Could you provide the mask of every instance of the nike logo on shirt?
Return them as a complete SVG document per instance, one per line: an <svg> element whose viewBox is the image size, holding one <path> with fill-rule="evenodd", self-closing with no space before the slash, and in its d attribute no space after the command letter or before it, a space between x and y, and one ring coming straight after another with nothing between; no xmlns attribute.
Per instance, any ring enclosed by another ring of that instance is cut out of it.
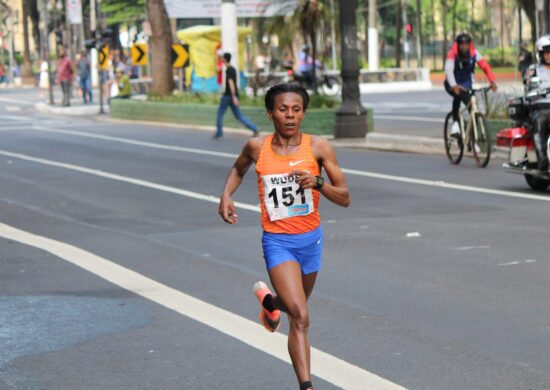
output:
<svg viewBox="0 0 550 390"><path fill-rule="evenodd" d="M294 162L295 161L290 161L289 163L289 167L290 165L291 167L299 164L303 162L305 160L301 160Z"/></svg>

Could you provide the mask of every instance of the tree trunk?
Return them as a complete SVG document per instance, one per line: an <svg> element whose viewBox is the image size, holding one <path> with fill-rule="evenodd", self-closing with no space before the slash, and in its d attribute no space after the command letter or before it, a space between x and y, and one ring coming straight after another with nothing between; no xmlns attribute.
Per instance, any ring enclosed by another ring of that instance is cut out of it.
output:
<svg viewBox="0 0 550 390"><path fill-rule="evenodd" d="M29 40L28 21L28 6L26 0L22 0L23 34L24 32L24 48L23 63L21 69L21 73L23 85L34 85L34 78L32 72L32 66L30 60Z"/></svg>
<svg viewBox="0 0 550 390"><path fill-rule="evenodd" d="M362 15L364 20L365 32L366 39L363 40L363 49L364 57L367 63L368 61L368 41L369 15L368 6L369 0L363 0L363 15Z"/></svg>
<svg viewBox="0 0 550 390"><path fill-rule="evenodd" d="M452 9L452 35L453 39L455 38L457 34L456 27L456 16L457 0L453 0Z"/></svg>
<svg viewBox="0 0 550 390"><path fill-rule="evenodd" d="M30 1L28 10L30 18L32 22L32 34L35 45L37 52L41 46L39 25L40 17L38 6L38 1Z"/></svg>
<svg viewBox="0 0 550 390"><path fill-rule="evenodd" d="M175 87L173 77L171 54L171 46L173 42L168 15L163 0L147 0L147 7L148 17L151 27L151 64L152 80L151 93L158 95L167 95L172 93Z"/></svg>
<svg viewBox="0 0 550 390"><path fill-rule="evenodd" d="M443 66L444 67L445 62L448 48L447 45L448 45L447 34L447 0L442 0L442 8L443 30L443 48L442 52Z"/></svg>
<svg viewBox="0 0 550 390"><path fill-rule="evenodd" d="M336 138L361 137L365 137L367 132L367 111L362 105L360 100L359 83L359 74L357 40L356 15L357 9L357 0L339 1L340 12L342 69L341 74L343 82L342 95L342 103L340 107L336 112L336 119L334 133Z"/></svg>
<svg viewBox="0 0 550 390"><path fill-rule="evenodd" d="M399 68L401 67L401 47L402 49L401 41L401 37L403 28L402 23L402 1L400 0L397 3L396 26L396 32L395 53L395 57L396 67Z"/></svg>

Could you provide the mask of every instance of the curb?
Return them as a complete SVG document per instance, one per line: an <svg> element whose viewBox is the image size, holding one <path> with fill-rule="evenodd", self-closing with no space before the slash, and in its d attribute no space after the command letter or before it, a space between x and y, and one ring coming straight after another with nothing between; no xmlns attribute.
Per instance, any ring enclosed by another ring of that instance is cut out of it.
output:
<svg viewBox="0 0 550 390"><path fill-rule="evenodd" d="M402 152L422 154L445 154L444 144L442 139L427 137L405 135L376 133L368 133L365 139L358 140L356 139L336 139L332 140L332 144L336 147L342 147L377 150L383 151Z"/></svg>
<svg viewBox="0 0 550 390"><path fill-rule="evenodd" d="M94 115L98 114L100 109L99 105L79 106L72 106L68 107L54 106L44 103L35 103L35 109L41 113L61 115L75 116L90 115ZM108 106L104 104L104 109L108 110Z"/></svg>

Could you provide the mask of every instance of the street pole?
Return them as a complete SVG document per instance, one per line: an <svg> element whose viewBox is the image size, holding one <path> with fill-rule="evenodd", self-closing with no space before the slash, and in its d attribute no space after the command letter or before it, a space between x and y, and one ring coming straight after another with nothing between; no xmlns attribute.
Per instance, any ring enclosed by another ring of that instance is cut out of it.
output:
<svg viewBox="0 0 550 390"><path fill-rule="evenodd" d="M48 25L48 13L46 7L46 0L39 0L40 20L40 30L42 33L42 37L44 44L44 49L47 63L48 71L48 80L49 100L49 104L52 105L54 104L53 89L53 83L52 70L50 56L49 38Z"/></svg>
<svg viewBox="0 0 550 390"><path fill-rule="evenodd" d="M335 13L334 0L331 0L331 12L332 16L331 27L331 37L332 65L332 69L335 70L337 69L337 64L336 43L336 36L335 17Z"/></svg>
<svg viewBox="0 0 550 390"><path fill-rule="evenodd" d="M368 129L367 118L367 111L362 105L360 100L359 81L359 74L357 40L356 15L357 7L357 0L339 1L340 11L340 16L341 36L340 40L341 48L342 68L341 75L343 83L342 94L342 103L336 112L336 118L334 132L335 138L365 138Z"/></svg>
<svg viewBox="0 0 550 390"><path fill-rule="evenodd" d="M237 74L237 84L239 84L239 69L238 46L237 25L237 21L235 0L222 0L221 19L221 27L222 49L224 53L230 53L232 58L231 63L235 69Z"/></svg>
<svg viewBox="0 0 550 390"><path fill-rule="evenodd" d="M417 55L418 67L423 67L423 62L422 37L422 17L421 12L422 14L421 5L421 0L416 0L417 10L417 27L416 31Z"/></svg>
<svg viewBox="0 0 550 390"><path fill-rule="evenodd" d="M368 58L369 70L378 70L379 66L378 37L378 32L376 26L376 16L377 4L376 0L369 0L369 4L368 11L369 15L368 32Z"/></svg>
<svg viewBox="0 0 550 390"><path fill-rule="evenodd" d="M407 67L408 68L410 68L410 48L408 38L408 34L405 30L404 39L404 51ZM408 0L402 0L403 6L402 5L403 25L407 27L408 21L408 17L407 8Z"/></svg>

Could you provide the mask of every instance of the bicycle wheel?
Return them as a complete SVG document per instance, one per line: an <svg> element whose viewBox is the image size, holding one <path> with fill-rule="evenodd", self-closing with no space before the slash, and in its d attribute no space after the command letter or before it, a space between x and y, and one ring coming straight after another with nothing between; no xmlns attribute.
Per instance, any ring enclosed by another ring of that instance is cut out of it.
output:
<svg viewBox="0 0 550 390"><path fill-rule="evenodd" d="M449 160L453 164L459 164L463 156L464 146L461 134L457 136L451 135L452 119L452 113L448 113L445 119L444 130L444 142L445 146L446 154Z"/></svg>
<svg viewBox="0 0 550 390"><path fill-rule="evenodd" d="M486 120L483 114L479 113L475 113L475 117L477 132L473 132L471 139L473 155L476 162L479 167L483 168L487 166L490 160L491 154L491 141L490 136L487 131Z"/></svg>

